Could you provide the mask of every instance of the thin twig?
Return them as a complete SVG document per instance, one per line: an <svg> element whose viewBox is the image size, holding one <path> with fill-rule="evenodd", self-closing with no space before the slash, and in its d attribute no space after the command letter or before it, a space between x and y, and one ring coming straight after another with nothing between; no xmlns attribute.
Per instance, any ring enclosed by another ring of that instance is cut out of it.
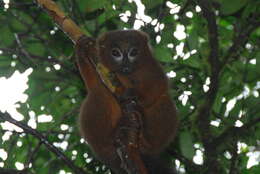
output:
<svg viewBox="0 0 260 174"><path fill-rule="evenodd" d="M25 170L16 170L12 169L0 168L0 174L29 174L29 172Z"/></svg>
<svg viewBox="0 0 260 174"><path fill-rule="evenodd" d="M41 133L34 129L30 127L25 124L14 119L7 113L4 113L0 112L0 119L7 121L17 126L22 129L27 133L32 135L38 139L52 152L59 158L69 167L76 173L79 174L86 174L83 170L75 165L68 157L64 155L65 154L48 141L47 137L43 136Z"/></svg>
<svg viewBox="0 0 260 174"><path fill-rule="evenodd" d="M253 119L250 121L246 123L241 127L237 127L233 126L228 128L216 138L214 140L212 143L215 147L219 146L222 142L226 142L227 139L230 139L230 137L234 137L238 135L240 135L244 133L250 129L251 128L260 124L260 117Z"/></svg>
<svg viewBox="0 0 260 174"><path fill-rule="evenodd" d="M55 124L45 133L44 134L45 138L46 137L50 135L50 133L52 133L55 127L59 125L70 116L77 110L80 108L76 107L74 109L64 115L59 121L60 122L55 122ZM40 147L43 143L41 140L35 148L34 148L33 152L29 155L28 159L27 166L29 166L29 164L33 161L36 154L40 148Z"/></svg>
<svg viewBox="0 0 260 174"><path fill-rule="evenodd" d="M260 22L259 21L255 22L255 21L251 24L253 25L248 25L246 29L241 30L241 32L234 38L232 46L229 48L225 56L224 57L223 61L221 65L221 68L223 68L232 58L237 57L238 54L241 48L243 48L246 43L247 42L249 37L252 32L260 26Z"/></svg>
<svg viewBox="0 0 260 174"><path fill-rule="evenodd" d="M179 153L175 150L171 149L167 149L167 153L168 153L173 156L177 159L182 163L183 163L187 172L190 172L199 173L200 170L201 172L201 166L198 165L194 163L190 160L185 157L181 154Z"/></svg>

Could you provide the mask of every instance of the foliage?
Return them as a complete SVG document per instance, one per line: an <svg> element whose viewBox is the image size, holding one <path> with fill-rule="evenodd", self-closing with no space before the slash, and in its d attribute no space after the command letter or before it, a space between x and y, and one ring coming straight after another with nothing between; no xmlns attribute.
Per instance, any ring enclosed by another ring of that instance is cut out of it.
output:
<svg viewBox="0 0 260 174"><path fill-rule="evenodd" d="M156 57L161 63L166 73L177 75L170 78L170 83L172 98L176 102L180 118L179 132L175 142L169 148L169 153L173 162L177 164L180 173L207 173L215 166L217 173L248 173L253 174L259 173L260 167L256 166L249 169L245 168L248 161L247 153L259 148L260 142L260 123L259 94L260 84L259 80L260 72L259 62L260 53L259 48L260 44L259 13L260 2L256 0L217 0L208 2L203 0L173 0L169 1L161 0L141 0L146 7L145 14L150 17L137 19L142 24L141 29L149 34ZM68 145L64 148L58 147L64 154L74 161L75 165L81 167L89 173L107 173L107 168L94 159L88 147L80 139L76 122L80 104L86 95L85 88L75 64L73 45L64 33L54 25L49 16L31 0L14 0L9 3L10 9L4 9L4 3L0 1L0 19L1 23L0 32L0 76L10 77L16 69L22 72L31 67L33 71L29 78L26 103L20 103L19 111L24 117L23 123L28 123L34 112L37 119L41 114L52 115L53 121L45 123L37 123L37 129L50 143ZM111 30L138 27L136 20L138 10L136 3L123 0L89 0L59 0L58 3L76 23L80 25L86 34L96 37L101 33ZM8 152L8 158L4 161L0 159L6 169L14 169L17 161L24 164L31 173L43 174L50 173L58 173L62 170L72 172L68 166L37 139L28 133L21 133L13 131L9 140L4 141L0 140L0 148ZM199 152L203 153L203 165L193 161L194 155ZM128 14L128 19L125 23L121 18L124 14ZM6 134L8 130L0 129L0 137ZM241 143L248 145L240 148ZM185 36L180 39L180 33ZM229 106L234 101L234 107ZM239 127L238 122L244 123ZM18 147L17 142L23 144ZM213 123L220 124L215 127ZM68 129L63 127L68 124Z"/></svg>

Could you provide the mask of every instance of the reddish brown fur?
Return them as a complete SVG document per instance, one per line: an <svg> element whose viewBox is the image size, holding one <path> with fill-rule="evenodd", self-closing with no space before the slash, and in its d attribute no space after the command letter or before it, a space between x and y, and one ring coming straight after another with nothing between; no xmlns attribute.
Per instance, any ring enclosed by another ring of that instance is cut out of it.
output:
<svg viewBox="0 0 260 174"><path fill-rule="evenodd" d="M141 50L134 72L128 75L124 75L117 73L115 74L125 88L134 88L137 92L141 104L144 110L144 115L143 122L144 126L143 135L145 140L150 145L141 148L141 153L145 155L156 155L163 151L166 146L173 140L177 126L177 119L175 106L170 97L168 91L168 85L167 78L159 64L154 59L148 44L148 37L142 32L132 30L128 31L115 31L104 34L98 38L97 42L93 41L93 45L86 45L90 39L87 41L83 39L77 43L76 47L78 56L78 64L80 71L88 90L88 95L81 108L80 121L81 133L96 154L101 160L112 168L116 173L123 173L120 169L120 162L116 153L114 145L113 134L121 115L120 107L109 91L102 85L96 72L89 62L89 58L97 59L110 70L114 71L115 67L109 58L110 51L113 44L118 42L121 46L133 44Z"/></svg>

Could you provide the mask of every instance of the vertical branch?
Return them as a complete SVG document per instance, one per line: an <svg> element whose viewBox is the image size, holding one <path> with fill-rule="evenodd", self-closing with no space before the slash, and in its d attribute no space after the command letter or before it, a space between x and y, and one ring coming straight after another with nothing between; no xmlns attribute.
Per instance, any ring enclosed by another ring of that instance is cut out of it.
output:
<svg viewBox="0 0 260 174"><path fill-rule="evenodd" d="M210 51L208 58L208 60L211 70L210 78L211 82L209 87L209 91L206 93L205 100L198 112L198 118L197 116L198 125L199 133L200 131L202 141L205 148L205 164L206 169L205 173L210 173L214 174L221 173L217 158L217 152L215 147L212 143L212 139L213 137L212 133L210 129L210 118L212 107L214 103L218 89L219 83L220 64L219 57L219 47L218 32L218 28L216 22L216 18L214 10L212 6L211 1L205 0L197 0L198 5L201 7L203 15L207 22L208 36Z"/></svg>
<svg viewBox="0 0 260 174"><path fill-rule="evenodd" d="M211 136L210 133L209 126L210 118L209 120L210 115L210 111L213 104L215 100L215 97L217 93L218 85L219 81L218 77L220 69L219 66L219 57L218 52L219 48L218 37L218 30L216 22L216 17L210 1L204 0L198 0L198 3L202 10L203 15L207 21L208 32L208 36L210 48L210 53L208 57L208 61L210 65L211 69L211 74L210 79L211 81L209 90L206 95L206 100L204 104L200 109L198 117L199 121L199 127L202 137L204 144L208 144Z"/></svg>
<svg viewBox="0 0 260 174"><path fill-rule="evenodd" d="M238 156L237 149L238 151L237 141L233 141L235 142L232 142L232 147L233 145L231 155L232 155L230 168L229 173L230 174L238 174L237 162Z"/></svg>

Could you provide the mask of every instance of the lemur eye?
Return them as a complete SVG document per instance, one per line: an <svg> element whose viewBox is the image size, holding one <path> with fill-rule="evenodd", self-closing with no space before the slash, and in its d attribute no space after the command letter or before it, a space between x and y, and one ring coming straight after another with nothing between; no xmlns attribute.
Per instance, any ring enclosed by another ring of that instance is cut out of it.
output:
<svg viewBox="0 0 260 174"><path fill-rule="evenodd" d="M113 48L111 52L112 57L117 61L119 61L123 59L123 55L120 50L119 48Z"/></svg>
<svg viewBox="0 0 260 174"><path fill-rule="evenodd" d="M131 48L129 52L128 53L128 57L131 61L135 60L135 59L138 54L138 49L134 48Z"/></svg>
<svg viewBox="0 0 260 174"><path fill-rule="evenodd" d="M135 48L131 48L129 52L129 56L134 57L138 55L138 50Z"/></svg>

